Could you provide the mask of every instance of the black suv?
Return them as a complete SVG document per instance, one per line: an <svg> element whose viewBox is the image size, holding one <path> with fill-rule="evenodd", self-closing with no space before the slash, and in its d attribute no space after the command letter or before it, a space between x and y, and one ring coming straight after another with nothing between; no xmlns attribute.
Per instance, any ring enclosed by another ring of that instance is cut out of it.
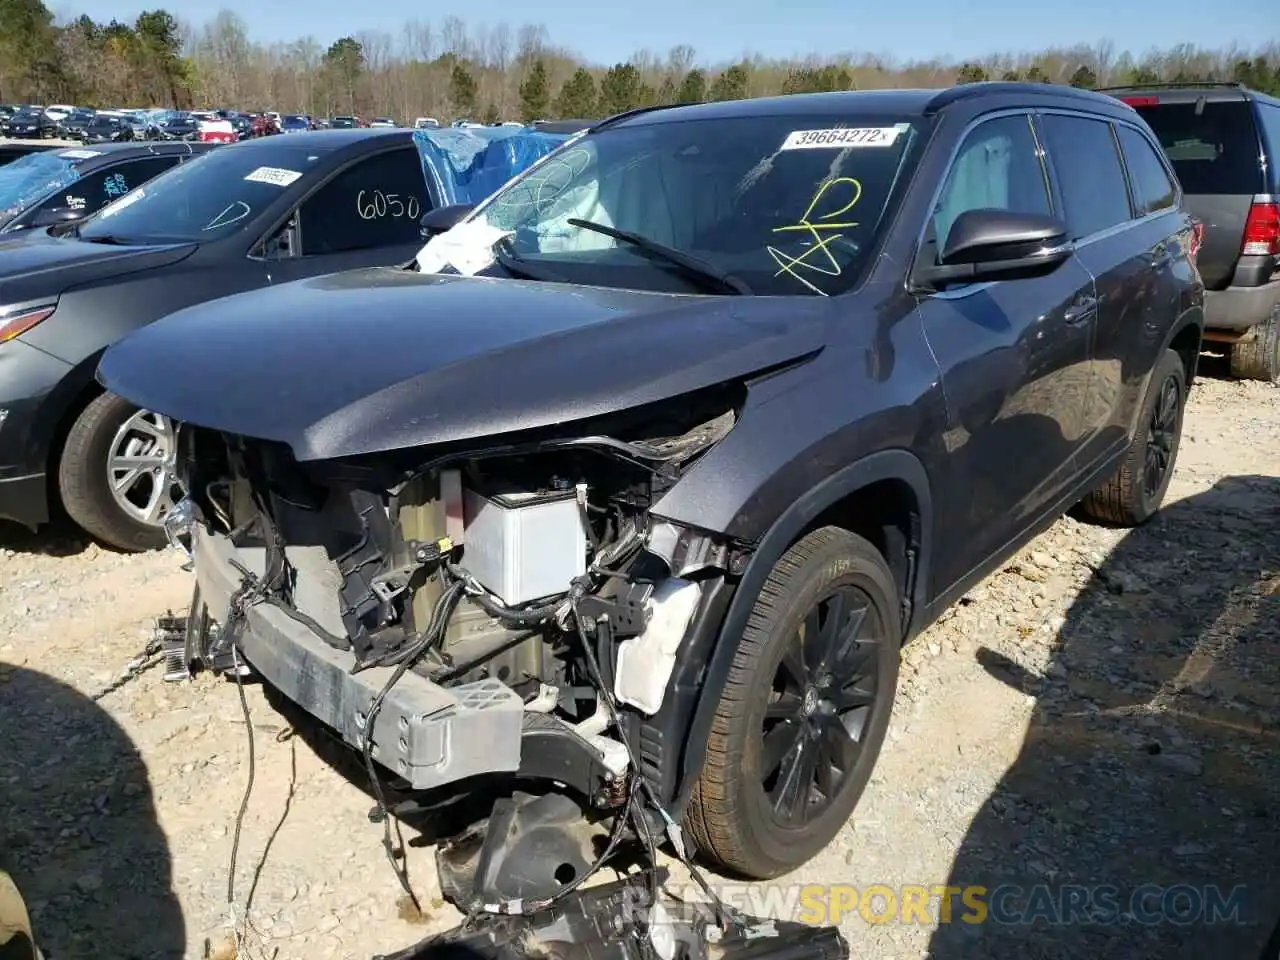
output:
<svg viewBox="0 0 1280 960"><path fill-rule="evenodd" d="M1180 179L1190 212L1203 223L1204 237L1197 263L1205 283L1206 339L1224 342L1229 347L1232 373L1240 378L1280 381L1280 100L1232 83L1164 84L1106 89L1135 109L1155 132Z"/></svg>
<svg viewBox="0 0 1280 960"><path fill-rule="evenodd" d="M244 662L355 746L401 790L474 790L474 775L519 776L608 812L650 808L654 830L682 819L703 855L749 877L774 877L810 859L842 829L870 778L895 702L900 645L1073 504L1109 523L1139 525L1159 508L1175 464L1184 404L1201 345L1204 289L1194 263L1196 229L1157 141L1133 109L1108 96L1057 86L991 82L947 90L831 93L648 109L607 119L509 182L420 252L413 265L315 277L189 308L136 332L105 352L98 375L109 391L180 421L176 468L187 497L171 515L170 534L193 550L197 589L185 655L213 666ZM515 896L504 872L483 856L491 901ZM590 863L549 864L546 877L579 877ZM460 209L433 210L424 225L445 228Z"/></svg>

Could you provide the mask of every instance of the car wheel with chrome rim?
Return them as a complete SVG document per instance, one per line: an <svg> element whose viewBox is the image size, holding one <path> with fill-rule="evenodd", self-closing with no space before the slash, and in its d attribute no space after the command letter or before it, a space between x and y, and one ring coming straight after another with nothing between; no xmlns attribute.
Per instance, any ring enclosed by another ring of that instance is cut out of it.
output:
<svg viewBox="0 0 1280 960"><path fill-rule="evenodd" d="M135 552L161 547L168 543L163 523L179 494L174 473L175 427L167 417L138 408L109 392L90 402L72 425L61 455L58 476L62 504L70 518L91 535L116 548Z"/></svg>

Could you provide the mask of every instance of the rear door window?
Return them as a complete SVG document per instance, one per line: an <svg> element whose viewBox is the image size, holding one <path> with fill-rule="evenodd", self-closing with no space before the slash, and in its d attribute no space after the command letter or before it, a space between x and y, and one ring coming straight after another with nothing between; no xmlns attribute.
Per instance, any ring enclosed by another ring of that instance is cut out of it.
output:
<svg viewBox="0 0 1280 960"><path fill-rule="evenodd" d="M420 219L429 208L421 160L416 149L409 147L380 154L358 162L338 175L304 203L298 212L302 256L338 253L422 242Z"/></svg>
<svg viewBox="0 0 1280 960"><path fill-rule="evenodd" d="M43 210L71 210L85 217L96 212L107 204L137 187L178 163L180 157L174 156L149 157L123 162L87 175L75 181L40 205Z"/></svg>
<svg viewBox="0 0 1280 960"><path fill-rule="evenodd" d="M1157 151L1141 133L1132 127L1117 123L1116 128L1129 172L1136 208L1136 215L1140 217L1172 207L1175 203L1176 189Z"/></svg>
<svg viewBox="0 0 1280 960"><path fill-rule="evenodd" d="M1152 129L1170 160L1185 192L1190 195L1253 195L1264 191L1259 139L1251 105L1244 100L1202 101L1168 102L1135 108Z"/></svg>
<svg viewBox="0 0 1280 960"><path fill-rule="evenodd" d="M1127 184L1110 123L1089 118L1047 113L1042 119L1046 147L1056 173L1062 195L1066 220L1073 239L1080 239L1128 221L1131 215Z"/></svg>

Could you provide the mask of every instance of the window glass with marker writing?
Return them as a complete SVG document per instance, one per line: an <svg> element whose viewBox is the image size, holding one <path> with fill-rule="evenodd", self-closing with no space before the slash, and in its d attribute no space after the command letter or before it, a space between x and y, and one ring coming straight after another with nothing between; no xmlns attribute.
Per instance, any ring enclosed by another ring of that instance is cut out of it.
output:
<svg viewBox="0 0 1280 960"><path fill-rule="evenodd" d="M255 142L213 149L170 169L123 196L116 198L80 227L79 236L86 240L112 238L138 243L209 242L227 238L249 228L259 216L306 190L321 169L326 148L313 145L302 147Z"/></svg>
<svg viewBox="0 0 1280 960"><path fill-rule="evenodd" d="M382 153L358 162L338 175L303 203L299 211L299 230L302 256L329 254L422 242L420 219L429 207L420 156L415 148L405 148Z"/></svg>
<svg viewBox="0 0 1280 960"><path fill-rule="evenodd" d="M982 209L999 209L1022 213L1048 214L1052 213L1049 191L1028 115L1014 115L986 121L971 130L958 151L946 178L933 218L933 239L941 250L957 216L968 211Z"/></svg>
<svg viewBox="0 0 1280 960"><path fill-rule="evenodd" d="M1046 113L1042 118L1046 148L1052 160L1061 192L1071 239L1077 240L1126 222L1131 216L1127 185L1110 122L1079 117Z"/></svg>
<svg viewBox="0 0 1280 960"><path fill-rule="evenodd" d="M1174 206L1176 193L1175 186L1154 147L1135 129L1122 125L1116 126L1130 176L1137 216L1141 217Z"/></svg>
<svg viewBox="0 0 1280 960"><path fill-rule="evenodd" d="M114 165L78 179L40 205L42 211L71 211L87 216L96 212L107 204L177 164L180 158L176 156L142 158Z"/></svg>
<svg viewBox="0 0 1280 960"><path fill-rule="evenodd" d="M852 289L867 269L879 237L908 181L922 142L919 118L795 113L780 116L716 117L609 127L569 143L497 191L476 212L475 221L512 235L509 243L499 248L500 268L519 275L635 289L719 294L725 284L618 235L619 231L709 265L712 274L729 274L755 295L830 296Z"/></svg>

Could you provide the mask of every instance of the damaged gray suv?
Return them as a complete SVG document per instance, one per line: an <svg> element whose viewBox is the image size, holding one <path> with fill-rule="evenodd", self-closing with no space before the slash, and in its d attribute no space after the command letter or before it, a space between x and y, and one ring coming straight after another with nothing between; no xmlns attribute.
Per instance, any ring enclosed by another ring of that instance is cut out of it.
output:
<svg viewBox="0 0 1280 960"><path fill-rule="evenodd" d="M107 352L98 375L109 390L180 421L178 470L188 497L170 522L174 538L192 551L198 590L185 642L187 662L253 672L342 736L387 787L433 795L507 782L521 789L479 852L463 843L441 857L482 902L549 895L593 866L574 843L560 843L542 879L494 866L497 847L586 814L632 814L638 834L661 834L742 876L769 878L803 865L839 833L867 785L891 719L901 644L1069 507L1114 524L1140 524L1158 509L1171 476L1203 327L1203 288L1194 261L1199 236L1157 142L1134 110L1110 97L1045 85L978 84L948 90L825 94L635 111L603 122L544 159L477 207L432 213L439 234L411 265L304 280L187 309L141 330Z"/></svg>

